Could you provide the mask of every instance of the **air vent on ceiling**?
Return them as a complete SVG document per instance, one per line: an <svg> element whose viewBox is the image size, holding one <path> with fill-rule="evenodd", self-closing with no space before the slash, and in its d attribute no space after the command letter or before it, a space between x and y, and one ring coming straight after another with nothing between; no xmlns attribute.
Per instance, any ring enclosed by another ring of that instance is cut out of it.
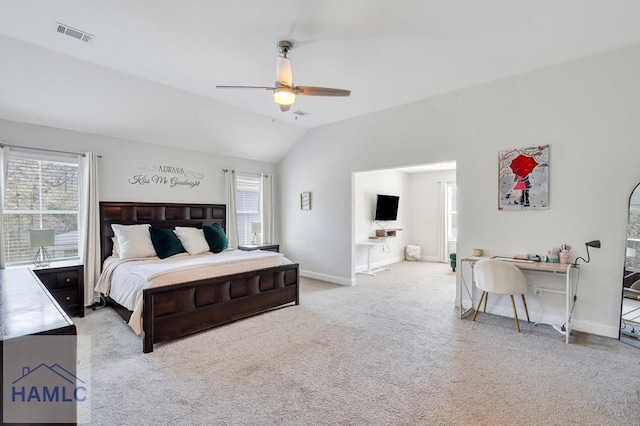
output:
<svg viewBox="0 0 640 426"><path fill-rule="evenodd" d="M67 25L57 22L57 32L63 34L67 35L74 38L82 41L87 42L91 41L94 36L81 30L76 29Z"/></svg>
<svg viewBox="0 0 640 426"><path fill-rule="evenodd" d="M302 117L310 115L310 114L311 113L300 110L296 110L291 113L295 115L295 120L299 119L298 118L298 117Z"/></svg>

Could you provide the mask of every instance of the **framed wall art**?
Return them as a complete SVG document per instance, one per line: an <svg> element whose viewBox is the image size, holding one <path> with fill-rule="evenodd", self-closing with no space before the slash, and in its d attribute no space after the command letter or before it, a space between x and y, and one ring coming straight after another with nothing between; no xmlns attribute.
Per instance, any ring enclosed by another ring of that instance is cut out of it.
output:
<svg viewBox="0 0 640 426"><path fill-rule="evenodd" d="M498 161L498 210L540 210L549 208L549 191L548 187L549 165L549 145L504 150L499 152Z"/></svg>
<svg viewBox="0 0 640 426"><path fill-rule="evenodd" d="M311 192L302 192L301 195L301 209L304 210L311 210Z"/></svg>

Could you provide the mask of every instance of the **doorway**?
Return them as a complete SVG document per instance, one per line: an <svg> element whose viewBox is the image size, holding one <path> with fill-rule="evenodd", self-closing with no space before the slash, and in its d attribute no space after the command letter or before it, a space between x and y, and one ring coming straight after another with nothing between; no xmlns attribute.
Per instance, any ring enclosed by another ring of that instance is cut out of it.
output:
<svg viewBox="0 0 640 426"><path fill-rule="evenodd" d="M370 267L380 267L403 260L405 247L409 245L420 247L420 260L449 263L449 254L456 251L457 223L456 177L456 161L449 161L415 166L353 173L353 242L354 246L353 267L354 274L365 271ZM397 220L386 223L377 223L374 219L377 194L400 196ZM396 229L395 236L386 239L386 245L379 244L371 248L370 239L376 235L376 231L386 227Z"/></svg>

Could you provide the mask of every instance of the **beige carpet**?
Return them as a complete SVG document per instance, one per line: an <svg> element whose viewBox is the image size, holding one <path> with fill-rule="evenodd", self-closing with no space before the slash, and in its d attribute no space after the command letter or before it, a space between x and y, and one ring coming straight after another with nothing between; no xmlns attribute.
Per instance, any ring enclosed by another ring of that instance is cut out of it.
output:
<svg viewBox="0 0 640 426"><path fill-rule="evenodd" d="M403 262L374 277L358 275L358 286L343 287L308 279L302 279L301 306L284 308L173 342L157 345L154 353L143 355L141 342L110 308L99 309L77 320L79 333L92 335L92 424L119 425L271 425L640 425L640 350L611 339L577 334L574 344L566 345L562 336L549 327L522 323L522 333L518 334L511 319L482 314L476 322L457 319L454 307L455 277L446 264Z"/></svg>

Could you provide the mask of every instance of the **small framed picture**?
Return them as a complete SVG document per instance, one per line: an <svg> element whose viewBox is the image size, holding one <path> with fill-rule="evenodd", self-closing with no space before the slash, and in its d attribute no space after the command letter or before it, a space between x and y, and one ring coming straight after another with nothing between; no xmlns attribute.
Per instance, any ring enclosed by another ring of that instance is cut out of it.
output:
<svg viewBox="0 0 640 426"><path fill-rule="evenodd" d="M302 192L301 195L301 209L304 210L311 210L311 192Z"/></svg>

